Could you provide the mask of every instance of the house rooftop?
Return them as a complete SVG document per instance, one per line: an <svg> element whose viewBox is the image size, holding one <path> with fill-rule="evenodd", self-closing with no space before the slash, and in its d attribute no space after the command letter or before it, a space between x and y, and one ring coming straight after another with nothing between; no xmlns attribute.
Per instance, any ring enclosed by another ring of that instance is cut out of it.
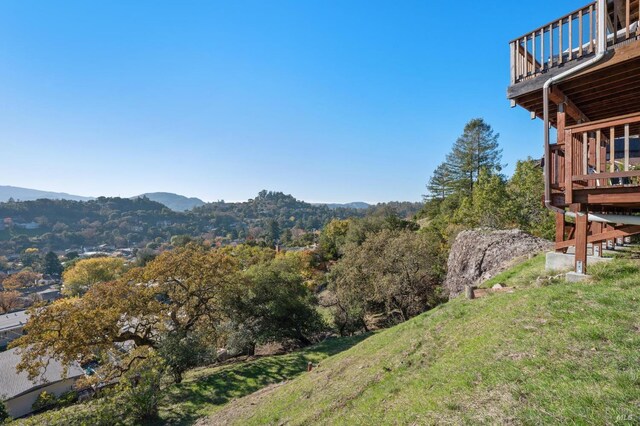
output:
<svg viewBox="0 0 640 426"><path fill-rule="evenodd" d="M29 316L25 310L0 315L0 332L6 330L10 330L14 328L19 326L23 326L27 321Z"/></svg>
<svg viewBox="0 0 640 426"><path fill-rule="evenodd" d="M21 359L20 355L15 348L4 352L0 352L0 400L8 400L14 398L38 388L64 379L65 377L62 364L54 359L50 360L43 374L33 381L29 379L26 372L18 372L16 368ZM82 376L85 372L77 365L73 365L68 367L66 378L76 378Z"/></svg>

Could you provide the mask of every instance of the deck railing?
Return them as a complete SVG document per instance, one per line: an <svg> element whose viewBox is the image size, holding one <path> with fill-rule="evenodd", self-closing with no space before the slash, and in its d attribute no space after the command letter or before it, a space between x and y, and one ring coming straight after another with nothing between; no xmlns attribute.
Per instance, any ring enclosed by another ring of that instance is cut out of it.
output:
<svg viewBox="0 0 640 426"><path fill-rule="evenodd" d="M633 159L630 147L630 140L640 134L640 112L628 115L566 127L564 133L564 137L559 139L563 142L551 145L550 156L550 181L552 188L564 191L565 195L565 203L569 204L573 202L573 191L579 189L609 187L615 187L639 183L640 171L635 169L632 164L632 160L637 160L637 152Z"/></svg>
<svg viewBox="0 0 640 426"><path fill-rule="evenodd" d="M595 53L598 47L597 34L598 21L597 10L597 2L593 2L579 9L535 30L515 39L510 42L511 68L511 85L539 75L551 69ZM607 2L607 10L606 14L607 24L607 46L611 47L640 35L640 26L637 21L640 14L640 0L615 0Z"/></svg>

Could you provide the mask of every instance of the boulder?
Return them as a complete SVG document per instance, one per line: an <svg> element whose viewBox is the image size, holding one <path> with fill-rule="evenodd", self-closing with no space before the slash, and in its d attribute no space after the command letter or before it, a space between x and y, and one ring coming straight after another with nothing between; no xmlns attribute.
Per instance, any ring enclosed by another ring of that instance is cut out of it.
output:
<svg viewBox="0 0 640 426"><path fill-rule="evenodd" d="M444 285L446 291L451 299L464 291L466 285L475 286L492 277L511 266L516 259L529 257L534 254L553 248L553 244L546 240L530 235L520 230L501 230L477 229L460 232L456 238L451 248L448 260L448 270Z"/></svg>

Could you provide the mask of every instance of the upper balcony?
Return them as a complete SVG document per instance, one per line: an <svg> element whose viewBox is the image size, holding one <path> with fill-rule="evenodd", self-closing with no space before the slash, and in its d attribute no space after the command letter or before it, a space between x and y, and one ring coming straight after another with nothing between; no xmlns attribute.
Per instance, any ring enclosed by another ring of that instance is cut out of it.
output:
<svg viewBox="0 0 640 426"><path fill-rule="evenodd" d="M597 35L598 21L597 2L593 2L577 10L525 34L510 42L511 77L508 98L513 99L541 88L546 80L575 66L584 60L595 55L598 49L598 39ZM637 40L640 35L640 0L608 0L606 7L606 38L607 50L612 51Z"/></svg>

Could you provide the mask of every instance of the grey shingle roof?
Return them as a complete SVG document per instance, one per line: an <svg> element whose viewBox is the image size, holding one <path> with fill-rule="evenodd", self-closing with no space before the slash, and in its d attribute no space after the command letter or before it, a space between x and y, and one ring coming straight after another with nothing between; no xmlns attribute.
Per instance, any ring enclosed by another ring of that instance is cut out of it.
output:
<svg viewBox="0 0 640 426"><path fill-rule="evenodd" d="M5 330L9 330L21 325L25 324L28 318L26 311L18 311L14 312L0 315L0 332Z"/></svg>
<svg viewBox="0 0 640 426"><path fill-rule="evenodd" d="M26 372L17 372L16 367L21 358L16 349L0 352L0 400L8 400L13 398L49 383L53 383L63 379L63 366L57 361L51 360L44 374L33 381L29 380ZM68 368L67 375L68 378L74 378L82 376L85 372L77 365L73 365Z"/></svg>

